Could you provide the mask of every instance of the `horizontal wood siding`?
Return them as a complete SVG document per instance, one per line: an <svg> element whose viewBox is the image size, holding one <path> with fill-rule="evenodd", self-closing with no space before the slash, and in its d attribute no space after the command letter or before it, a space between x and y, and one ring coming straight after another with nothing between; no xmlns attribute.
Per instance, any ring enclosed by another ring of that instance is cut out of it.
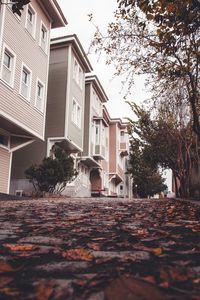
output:
<svg viewBox="0 0 200 300"><path fill-rule="evenodd" d="M8 7L6 10L3 37L3 41L16 55L16 63L14 83L14 88L12 89L0 80L0 110L13 118L41 137L43 137L43 132L45 124L45 114L38 111L35 107L36 86L37 78L39 78L45 85L45 90L47 86L48 55L44 53L44 52L39 45L41 20L49 30L50 28L50 22L44 14L37 2L38 1L32 0L31 4L37 13L36 39L34 39L28 32L25 27L26 11L25 7L20 20L14 15ZM32 77L31 96L30 103L23 98L19 93L20 89L22 62L32 71ZM1 61L2 59L2 50L1 52Z"/></svg>
<svg viewBox="0 0 200 300"><path fill-rule="evenodd" d="M8 185L9 175L10 159L10 155L12 155L8 152L9 151L1 147L0 148L0 192L3 193L7 193L8 191Z"/></svg>
<svg viewBox="0 0 200 300"><path fill-rule="evenodd" d="M68 138L72 140L79 148L83 148L83 136L84 136L83 132L84 126L84 111L85 91L85 87L84 82L82 89L80 88L73 78L73 66L74 56L72 52L72 56L70 72L70 79L69 83L70 87L69 100L69 108L67 117L68 129ZM81 108L81 129L72 122L72 100L74 96ZM83 83L85 79L83 77Z"/></svg>
<svg viewBox="0 0 200 300"><path fill-rule="evenodd" d="M46 137L64 137L65 127L66 94L67 78L67 57L68 53L67 48L61 48L59 49L51 50L50 56L49 79L47 108L46 127Z"/></svg>
<svg viewBox="0 0 200 300"><path fill-rule="evenodd" d="M85 101L84 118L84 143L83 152L83 156L89 156L90 154L90 149L89 145L91 137L92 132L91 119L91 115L90 110L91 112L90 106L91 108L90 88L90 85L86 85L85 88Z"/></svg>
<svg viewBox="0 0 200 300"><path fill-rule="evenodd" d="M25 147L18 150L13 153L11 179L24 179L26 178L25 174L25 170L29 168L31 165L35 164L39 164L43 161L42 160L46 155L46 143L42 141L37 141Z"/></svg>

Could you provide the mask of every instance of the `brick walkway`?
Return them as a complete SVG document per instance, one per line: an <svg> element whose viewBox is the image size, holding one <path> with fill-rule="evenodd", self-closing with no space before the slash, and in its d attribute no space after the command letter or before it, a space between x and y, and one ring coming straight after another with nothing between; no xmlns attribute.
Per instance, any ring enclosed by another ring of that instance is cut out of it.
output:
<svg viewBox="0 0 200 300"><path fill-rule="evenodd" d="M157 300L177 299L182 300L200 300L200 229L198 207L191 203L168 200L146 200L128 201L117 199L98 198L94 199L59 199L55 198L23 201L0 201L0 299L35 300L66 300L70 299L109 300Z"/></svg>

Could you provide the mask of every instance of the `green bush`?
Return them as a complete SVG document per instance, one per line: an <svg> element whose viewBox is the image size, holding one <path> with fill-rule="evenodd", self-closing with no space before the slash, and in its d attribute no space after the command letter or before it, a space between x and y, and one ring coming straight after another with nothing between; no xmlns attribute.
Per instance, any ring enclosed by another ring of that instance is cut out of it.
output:
<svg viewBox="0 0 200 300"><path fill-rule="evenodd" d="M73 158L67 155L64 151L59 148L57 148L54 153L54 157L45 157L40 165L33 165L25 171L26 177L33 185L37 193L40 194L45 192L52 193L61 193L64 189L67 183L71 181L77 174L74 168L74 162Z"/></svg>

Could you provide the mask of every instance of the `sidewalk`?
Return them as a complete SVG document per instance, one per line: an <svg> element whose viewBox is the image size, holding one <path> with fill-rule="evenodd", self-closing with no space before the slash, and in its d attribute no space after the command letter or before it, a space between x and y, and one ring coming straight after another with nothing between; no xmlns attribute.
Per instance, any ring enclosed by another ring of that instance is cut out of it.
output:
<svg viewBox="0 0 200 300"><path fill-rule="evenodd" d="M0 201L0 300L78 300L82 299L95 300L200 300L200 222L195 216L196 206L189 202L168 200L133 200L98 198L89 199L61 199L54 198L28 201Z"/></svg>

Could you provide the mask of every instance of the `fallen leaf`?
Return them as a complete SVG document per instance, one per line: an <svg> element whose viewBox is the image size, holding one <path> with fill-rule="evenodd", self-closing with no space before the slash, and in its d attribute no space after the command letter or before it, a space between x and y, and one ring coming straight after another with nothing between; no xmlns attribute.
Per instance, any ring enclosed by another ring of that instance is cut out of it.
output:
<svg viewBox="0 0 200 300"><path fill-rule="evenodd" d="M76 249L66 250L62 255L63 257L68 259L71 260L86 261L90 261L94 259L92 258L94 258L92 254L86 250L82 248L78 248Z"/></svg>
<svg viewBox="0 0 200 300"><path fill-rule="evenodd" d="M39 284L41 285L37 286L36 293L36 299L39 300L48 300L51 296L53 292L54 291L52 286L45 284Z"/></svg>
<svg viewBox="0 0 200 300"><path fill-rule="evenodd" d="M105 293L105 298L108 300L119 300L123 299L130 300L150 300L148 299L156 300L160 300L164 299L166 300L170 299L167 294L160 289L154 285L149 283L142 280L136 279L133 277L124 275L112 281L110 285L106 288Z"/></svg>
<svg viewBox="0 0 200 300"><path fill-rule="evenodd" d="M38 246L26 244L4 244L2 245L12 251L32 251L38 248Z"/></svg>
<svg viewBox="0 0 200 300"><path fill-rule="evenodd" d="M0 272L11 272L15 271L10 264L3 260L0 260Z"/></svg>

